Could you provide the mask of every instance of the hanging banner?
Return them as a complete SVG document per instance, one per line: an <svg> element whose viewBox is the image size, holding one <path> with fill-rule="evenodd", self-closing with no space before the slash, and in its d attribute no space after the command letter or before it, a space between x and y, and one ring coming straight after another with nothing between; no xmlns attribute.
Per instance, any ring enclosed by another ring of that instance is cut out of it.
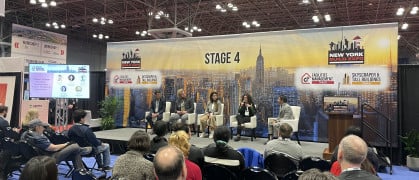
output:
<svg viewBox="0 0 419 180"><path fill-rule="evenodd" d="M119 116L116 120L118 126L140 119L144 119L144 112L148 110L148 105L144 105L151 101L153 89L161 89L166 101L175 101L177 89L184 89L188 97L194 99L197 104L197 113L202 113L212 91L218 91L218 96L225 106L225 117L236 114L243 94L250 93L258 109L257 117L258 121L256 132L258 136L267 136L267 117L278 117L279 107L277 100L280 95L288 96L288 104L302 107L300 118L300 137L307 140L327 142L327 124L328 116L323 107L323 97L348 96L359 98L361 102L368 102L375 105L376 109L381 110L392 119L397 119L397 75L398 27L397 23L312 29L204 37L161 40L120 42L108 43L107 50L107 59L108 79L112 84L112 71L130 71L125 69L132 66L139 67L143 71L158 71L161 75L161 86L154 86L136 90L141 87L131 87L133 95L125 96L126 91L111 86L109 94L123 97L124 101L131 103L131 108L123 111L135 112L128 117ZM359 115L359 108L355 108L354 114ZM138 61L125 61L136 57ZM133 84L138 77L135 76L131 79ZM228 125L228 117L224 124Z"/></svg>
<svg viewBox="0 0 419 180"><path fill-rule="evenodd" d="M5 16L5 0L0 0L0 16L6 17Z"/></svg>
<svg viewBox="0 0 419 180"><path fill-rule="evenodd" d="M25 72L27 72L28 63L35 63L66 64L67 48L67 37L68 36L52 32L45 31L33 28L15 24L12 24L12 30L11 57L25 57Z"/></svg>

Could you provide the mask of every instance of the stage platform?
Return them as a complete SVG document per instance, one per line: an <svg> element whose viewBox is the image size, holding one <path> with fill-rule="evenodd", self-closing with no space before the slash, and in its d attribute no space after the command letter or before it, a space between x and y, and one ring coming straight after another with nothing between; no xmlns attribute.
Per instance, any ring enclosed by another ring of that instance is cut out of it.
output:
<svg viewBox="0 0 419 180"><path fill-rule="evenodd" d="M118 129L99 131L94 132L98 139L111 145L111 150L112 154L123 154L126 150L126 144L129 139L133 133L139 130L144 131L146 129L138 128L120 128ZM267 139L265 138L257 138L252 142L250 137L242 137L240 142L235 142L232 140L229 141L229 145L236 149L243 147L247 147L252 148L262 153L264 152L265 143ZM328 143L305 142L301 141L301 145L303 148L303 153L306 155L313 156L322 157L323 150L328 147ZM213 139L205 138L198 138L195 133L190 140L191 144L196 146L202 148L213 142ZM155 135L150 135L151 140ZM170 135L168 133L167 137Z"/></svg>

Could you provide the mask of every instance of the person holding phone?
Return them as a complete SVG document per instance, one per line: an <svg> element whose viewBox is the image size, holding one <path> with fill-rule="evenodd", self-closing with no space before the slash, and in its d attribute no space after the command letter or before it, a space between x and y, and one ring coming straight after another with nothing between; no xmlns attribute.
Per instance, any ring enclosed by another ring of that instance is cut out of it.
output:
<svg viewBox="0 0 419 180"><path fill-rule="evenodd" d="M256 111L256 109L251 96L247 93L246 93L242 96L241 100L241 104L240 102L238 113L236 117L238 122L237 133L236 137L235 137L234 141L240 141L241 136L242 124L249 122L250 122L250 118L255 115Z"/></svg>

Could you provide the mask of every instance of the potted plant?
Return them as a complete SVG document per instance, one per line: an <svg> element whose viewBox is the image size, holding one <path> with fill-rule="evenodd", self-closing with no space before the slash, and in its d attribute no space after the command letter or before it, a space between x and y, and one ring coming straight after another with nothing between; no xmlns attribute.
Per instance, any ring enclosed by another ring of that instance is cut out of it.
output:
<svg viewBox="0 0 419 180"><path fill-rule="evenodd" d="M406 132L406 136L402 136L401 139L402 143L405 145L404 149L408 154L406 158L406 165L410 170L415 171L419 171L419 132L416 130L412 130L407 133Z"/></svg>
<svg viewBox="0 0 419 180"><path fill-rule="evenodd" d="M116 113L119 108L120 104L117 98L112 96L106 96L104 100L100 102L100 105L101 107L99 111L102 118L101 122L101 126L102 130L106 130L115 128L115 122L114 118Z"/></svg>

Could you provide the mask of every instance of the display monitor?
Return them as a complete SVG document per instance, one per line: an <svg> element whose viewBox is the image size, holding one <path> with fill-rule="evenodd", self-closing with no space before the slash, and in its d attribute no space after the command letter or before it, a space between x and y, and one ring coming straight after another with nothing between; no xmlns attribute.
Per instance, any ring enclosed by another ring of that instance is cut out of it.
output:
<svg viewBox="0 0 419 180"><path fill-rule="evenodd" d="M29 96L32 98L89 98L90 91L89 65L77 65L55 64L29 64Z"/></svg>
<svg viewBox="0 0 419 180"><path fill-rule="evenodd" d="M349 113L358 114L359 112L359 98L357 97L353 97L333 96L325 96L323 99L323 108L325 112L329 113L333 112L340 113Z"/></svg>

